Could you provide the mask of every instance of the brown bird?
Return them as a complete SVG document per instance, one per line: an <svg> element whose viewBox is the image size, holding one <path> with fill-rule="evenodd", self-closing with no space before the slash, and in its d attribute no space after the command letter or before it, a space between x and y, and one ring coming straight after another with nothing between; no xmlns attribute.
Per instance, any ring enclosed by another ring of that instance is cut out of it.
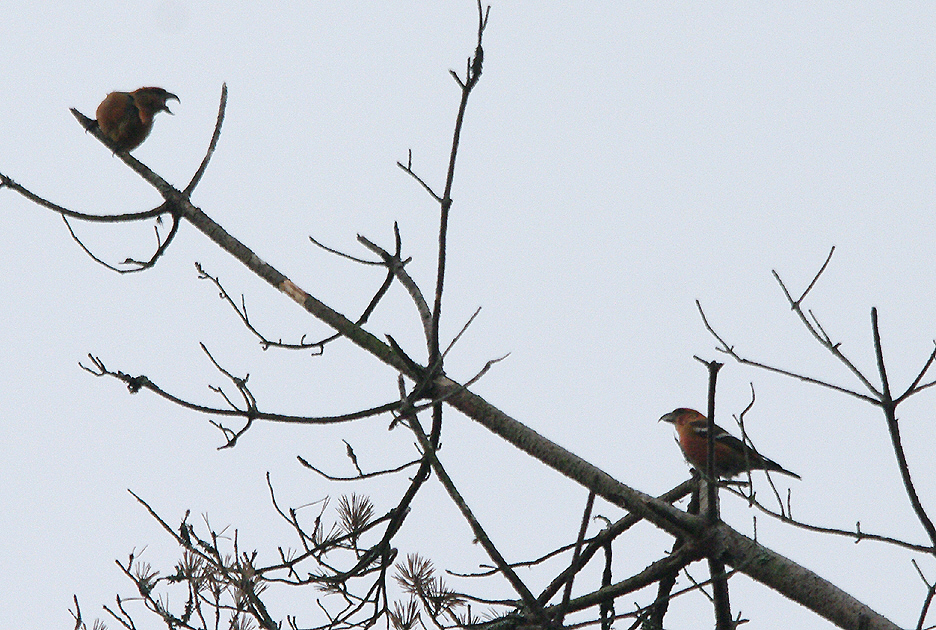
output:
<svg viewBox="0 0 936 630"><path fill-rule="evenodd" d="M155 114L162 111L172 114L166 104L169 99L179 100L177 96L161 88L153 87L143 87L131 92L112 92L101 102L96 111L97 124L102 132L110 141L115 151L128 151L134 149L144 141L151 131Z"/></svg>
<svg viewBox="0 0 936 630"><path fill-rule="evenodd" d="M759 454L742 441L716 425L714 429L714 471L716 476L730 478L747 471L756 470L774 471L800 479L800 476L784 468L772 460ZM679 438L679 444L686 458L693 467L704 473L708 457L708 420L704 415L692 409L679 408L659 418L660 420L674 424Z"/></svg>

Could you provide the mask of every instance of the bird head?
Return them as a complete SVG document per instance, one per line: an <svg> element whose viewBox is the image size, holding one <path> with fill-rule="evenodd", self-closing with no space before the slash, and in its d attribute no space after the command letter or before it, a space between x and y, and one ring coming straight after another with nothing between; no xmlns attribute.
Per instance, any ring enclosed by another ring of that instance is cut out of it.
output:
<svg viewBox="0 0 936 630"><path fill-rule="evenodd" d="M166 104L168 100L175 100L180 103L180 99L174 94L162 88L154 87L143 87L132 92L133 97L138 107L146 108L154 114L160 111L164 111L170 114L173 114Z"/></svg>
<svg viewBox="0 0 936 630"><path fill-rule="evenodd" d="M686 408L678 408L662 416L658 421L664 421L676 425L677 425L681 417L690 420L700 417L704 417L700 413L694 410Z"/></svg>

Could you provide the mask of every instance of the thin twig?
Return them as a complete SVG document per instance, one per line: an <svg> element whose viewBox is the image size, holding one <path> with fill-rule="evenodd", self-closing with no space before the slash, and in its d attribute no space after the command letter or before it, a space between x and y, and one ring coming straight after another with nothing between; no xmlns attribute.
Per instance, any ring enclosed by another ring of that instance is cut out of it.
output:
<svg viewBox="0 0 936 630"><path fill-rule="evenodd" d="M435 475L470 526L475 537L514 589L520 596L527 611L547 628L549 622L537 600L530 590L517 575L496 548L443 467L431 442L429 437L422 429L414 415L407 423L416 436L425 456L428 460Z"/></svg>
<svg viewBox="0 0 936 630"><path fill-rule="evenodd" d="M190 197L195 188L200 181L216 148L220 136L221 130L225 115L228 92L226 83L223 83L221 95L215 127L207 151L198 168L189 183L182 192L186 197Z"/></svg>
<svg viewBox="0 0 936 630"><path fill-rule="evenodd" d="M107 376L118 379L126 384L133 394L142 389L146 389L171 402L187 409L213 415L235 417L245 417L249 414L246 410L216 408L199 405L174 396L156 385L146 375L132 376L122 372L114 372L106 368L101 359L90 354L88 356L95 368L91 368L79 363L79 367L96 376ZM335 416L306 417L258 411L253 412L254 419L297 424L333 424L361 419L395 411L401 405L397 400L373 408Z"/></svg>
<svg viewBox="0 0 936 630"><path fill-rule="evenodd" d="M705 328L721 345L717 350L730 356L739 363L786 376L808 383L813 384L849 395L873 404L878 404L878 400L873 397L811 377L751 360L741 356L716 332L707 319L699 301L697 299L696 304Z"/></svg>
<svg viewBox="0 0 936 630"><path fill-rule="evenodd" d="M436 280L434 304L432 310L432 320L429 364L434 364L440 357L439 332L446 265L448 219L451 206L453 202L451 194L454 181L456 161L462 128L470 94L481 76L483 60L482 38L487 22L487 15L482 12L479 0L479 22L477 34L477 44L473 59L469 60L464 82L460 81L455 73L451 72L460 85L462 93L454 129L444 191L440 201L440 218L437 275Z"/></svg>
<svg viewBox="0 0 936 630"><path fill-rule="evenodd" d="M341 251L325 245L311 236L308 236L309 240L314 244L325 251L332 254L359 264L373 266L385 266L385 262L365 260L351 255ZM358 240L364 237L358 235Z"/></svg>
<svg viewBox="0 0 936 630"><path fill-rule="evenodd" d="M312 465L305 459L301 456L297 456L298 461L304 466L315 472L324 478L330 481L356 481L397 473L420 463L421 460L414 460L393 468L367 473L359 472L358 476L350 477L343 477L333 476L326 473Z"/></svg>
<svg viewBox="0 0 936 630"><path fill-rule="evenodd" d="M830 262L836 247L832 246L826 259L808 286L801 295L794 303L798 306L805 298L817 282Z"/></svg>
<svg viewBox="0 0 936 630"><path fill-rule="evenodd" d="M746 500L749 504L765 514L783 523L805 530L823 534L829 534L853 539L856 544L864 540L880 542L922 553L931 554L936 553L936 547L912 543L883 535L868 533L860 529L860 522L854 531L814 525L797 520L786 514L772 510L749 495L745 494L734 488L726 486L727 491Z"/></svg>
<svg viewBox="0 0 936 630"><path fill-rule="evenodd" d="M423 179L412 170L412 148L408 152L408 157L407 164L405 165L398 161L397 166L416 180L436 202L441 203L442 199Z"/></svg>
<svg viewBox="0 0 936 630"><path fill-rule="evenodd" d="M895 404L898 404L913 394L918 392L926 387L931 386L936 383L935 381L923 386L918 387L920 382L933 363L936 358L936 349L935 347L915 379L908 387L905 392L895 399Z"/></svg>
<svg viewBox="0 0 936 630"><path fill-rule="evenodd" d="M38 196L6 176L0 173L0 184L18 193L34 203L53 211L65 217L75 218L90 222L105 223L115 223L136 221L153 218L169 213L168 207L164 204L156 208L146 211L120 214L98 215L84 213L70 210ZM77 115L84 116L79 113Z"/></svg>
<svg viewBox="0 0 936 630"><path fill-rule="evenodd" d="M595 494L592 489L589 493L575 545L571 562L571 567L578 564L584 539L591 516L595 498ZM575 573L571 573L567 581L563 593L563 597L556 618L557 625L561 626L565 616L566 609L570 600Z"/></svg>
<svg viewBox="0 0 936 630"><path fill-rule="evenodd" d="M883 390L881 405L885 414L888 429L903 483L908 497L915 514L932 542L936 547L936 528L923 506L915 488L901 440L896 410L897 403L892 400L883 354L878 322L877 309L871 308L871 319L874 348Z"/></svg>
<svg viewBox="0 0 936 630"><path fill-rule="evenodd" d="M399 260L399 245L401 241L398 224L394 222L395 239L397 244L397 257L392 256L383 249L363 236L358 234L358 241L382 258L388 267L410 295L417 309L428 345L431 338L431 312L422 292L413 279L404 268L405 261Z"/></svg>
<svg viewBox="0 0 936 630"><path fill-rule="evenodd" d="M800 304L794 301L787 288L777 272L773 269L772 274L780 286L791 307L814 338L844 365L875 397L871 400L879 399L881 394L861 372L840 350L840 344L833 343L830 337L823 331L819 331L809 320L803 312Z"/></svg>
<svg viewBox="0 0 936 630"><path fill-rule="evenodd" d="M91 252L89 248L79 239L67 218L64 214L62 218L72 238L91 259L110 270L121 274L141 272L154 266L158 260L166 251L178 232L179 218L175 216L172 217L172 224L169 233L164 241L159 238L158 223L155 227L157 238L157 246L156 250L148 261L138 261L128 258L122 264L131 264L135 266L128 269L116 267L106 262Z"/></svg>

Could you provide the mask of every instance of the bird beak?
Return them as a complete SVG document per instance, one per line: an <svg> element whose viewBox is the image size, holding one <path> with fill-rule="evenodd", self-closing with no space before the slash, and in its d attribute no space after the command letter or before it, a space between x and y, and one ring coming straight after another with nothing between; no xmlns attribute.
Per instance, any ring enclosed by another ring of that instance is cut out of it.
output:
<svg viewBox="0 0 936 630"><path fill-rule="evenodd" d="M172 99L176 101L176 102L180 102L180 99L176 95L171 93L167 93L164 100L162 110L170 114L175 115L171 111L166 104L166 101Z"/></svg>
<svg viewBox="0 0 936 630"><path fill-rule="evenodd" d="M659 418L658 422L663 421L675 424L675 416L674 412L671 412L664 415L660 418Z"/></svg>

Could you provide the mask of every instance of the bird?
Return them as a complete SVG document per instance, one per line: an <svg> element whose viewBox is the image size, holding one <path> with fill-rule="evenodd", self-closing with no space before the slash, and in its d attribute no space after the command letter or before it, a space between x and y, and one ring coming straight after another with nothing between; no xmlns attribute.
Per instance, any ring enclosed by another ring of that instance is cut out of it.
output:
<svg viewBox="0 0 936 630"><path fill-rule="evenodd" d="M162 111L172 114L166 104L167 100L173 99L180 102L178 97L162 88L154 87L142 87L131 92L112 92L105 97L96 110L96 117L98 126L104 135L111 143L115 151L129 151L135 149L144 141L151 131L155 114Z"/></svg>
<svg viewBox="0 0 936 630"><path fill-rule="evenodd" d="M714 429L714 447L715 461L714 472L717 477L729 478L753 470L773 471L801 479L799 475L784 468L776 462L761 455L741 440L716 425ZM708 418L697 411L687 408L679 408L662 416L659 420L672 423L677 431L679 444L688 462L700 472L705 473L708 456Z"/></svg>

